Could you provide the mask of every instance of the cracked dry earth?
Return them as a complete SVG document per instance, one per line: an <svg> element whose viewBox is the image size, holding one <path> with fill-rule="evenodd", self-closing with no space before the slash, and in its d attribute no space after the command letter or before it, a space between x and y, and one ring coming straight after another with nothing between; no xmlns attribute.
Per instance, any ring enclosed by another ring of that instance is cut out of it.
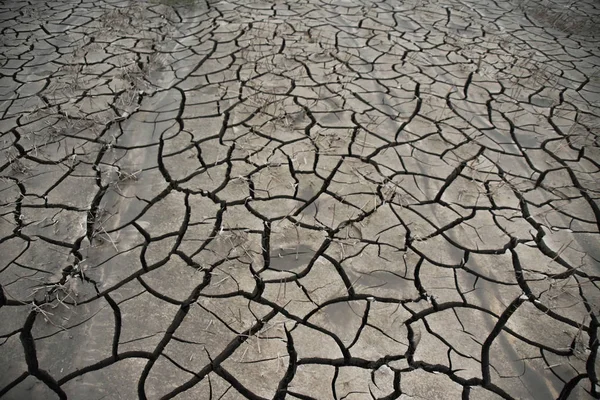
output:
<svg viewBox="0 0 600 400"><path fill-rule="evenodd" d="M421 1L187 1L180 4L90 0L46 1L1 2L0 109L0 397L8 399L509 399L590 399L599 396L600 219L599 194L600 9L597 2L448 1L443 4Z"/></svg>

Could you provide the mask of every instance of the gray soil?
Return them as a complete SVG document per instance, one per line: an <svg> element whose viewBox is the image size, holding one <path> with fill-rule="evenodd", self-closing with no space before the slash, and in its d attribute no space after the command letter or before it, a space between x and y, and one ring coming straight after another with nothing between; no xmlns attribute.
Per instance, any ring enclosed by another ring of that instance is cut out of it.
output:
<svg viewBox="0 0 600 400"><path fill-rule="evenodd" d="M0 8L0 396L7 399L501 399L591 399L600 396L599 332L600 326L600 5L597 1L387 0L24 1L4 0Z"/></svg>

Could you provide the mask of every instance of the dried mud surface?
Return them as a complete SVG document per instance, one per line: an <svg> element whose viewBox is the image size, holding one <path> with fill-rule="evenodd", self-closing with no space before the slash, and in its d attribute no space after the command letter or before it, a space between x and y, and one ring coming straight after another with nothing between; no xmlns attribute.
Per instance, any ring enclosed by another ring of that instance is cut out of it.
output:
<svg viewBox="0 0 600 400"><path fill-rule="evenodd" d="M598 350L600 294L599 197L600 5L593 1L372 1L368 0L298 1L8 1L0 3L0 397L8 399L550 399L592 399L600 395Z"/></svg>

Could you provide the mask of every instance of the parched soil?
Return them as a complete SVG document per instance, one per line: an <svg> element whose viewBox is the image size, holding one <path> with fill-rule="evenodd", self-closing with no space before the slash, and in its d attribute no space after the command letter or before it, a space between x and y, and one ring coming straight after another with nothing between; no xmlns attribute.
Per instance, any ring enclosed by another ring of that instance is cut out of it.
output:
<svg viewBox="0 0 600 400"><path fill-rule="evenodd" d="M4 0L0 5L0 391L1 399L435 399L591 399L600 397L599 327L600 307L600 4L593 0L444 0L276 0L36 1Z"/></svg>

